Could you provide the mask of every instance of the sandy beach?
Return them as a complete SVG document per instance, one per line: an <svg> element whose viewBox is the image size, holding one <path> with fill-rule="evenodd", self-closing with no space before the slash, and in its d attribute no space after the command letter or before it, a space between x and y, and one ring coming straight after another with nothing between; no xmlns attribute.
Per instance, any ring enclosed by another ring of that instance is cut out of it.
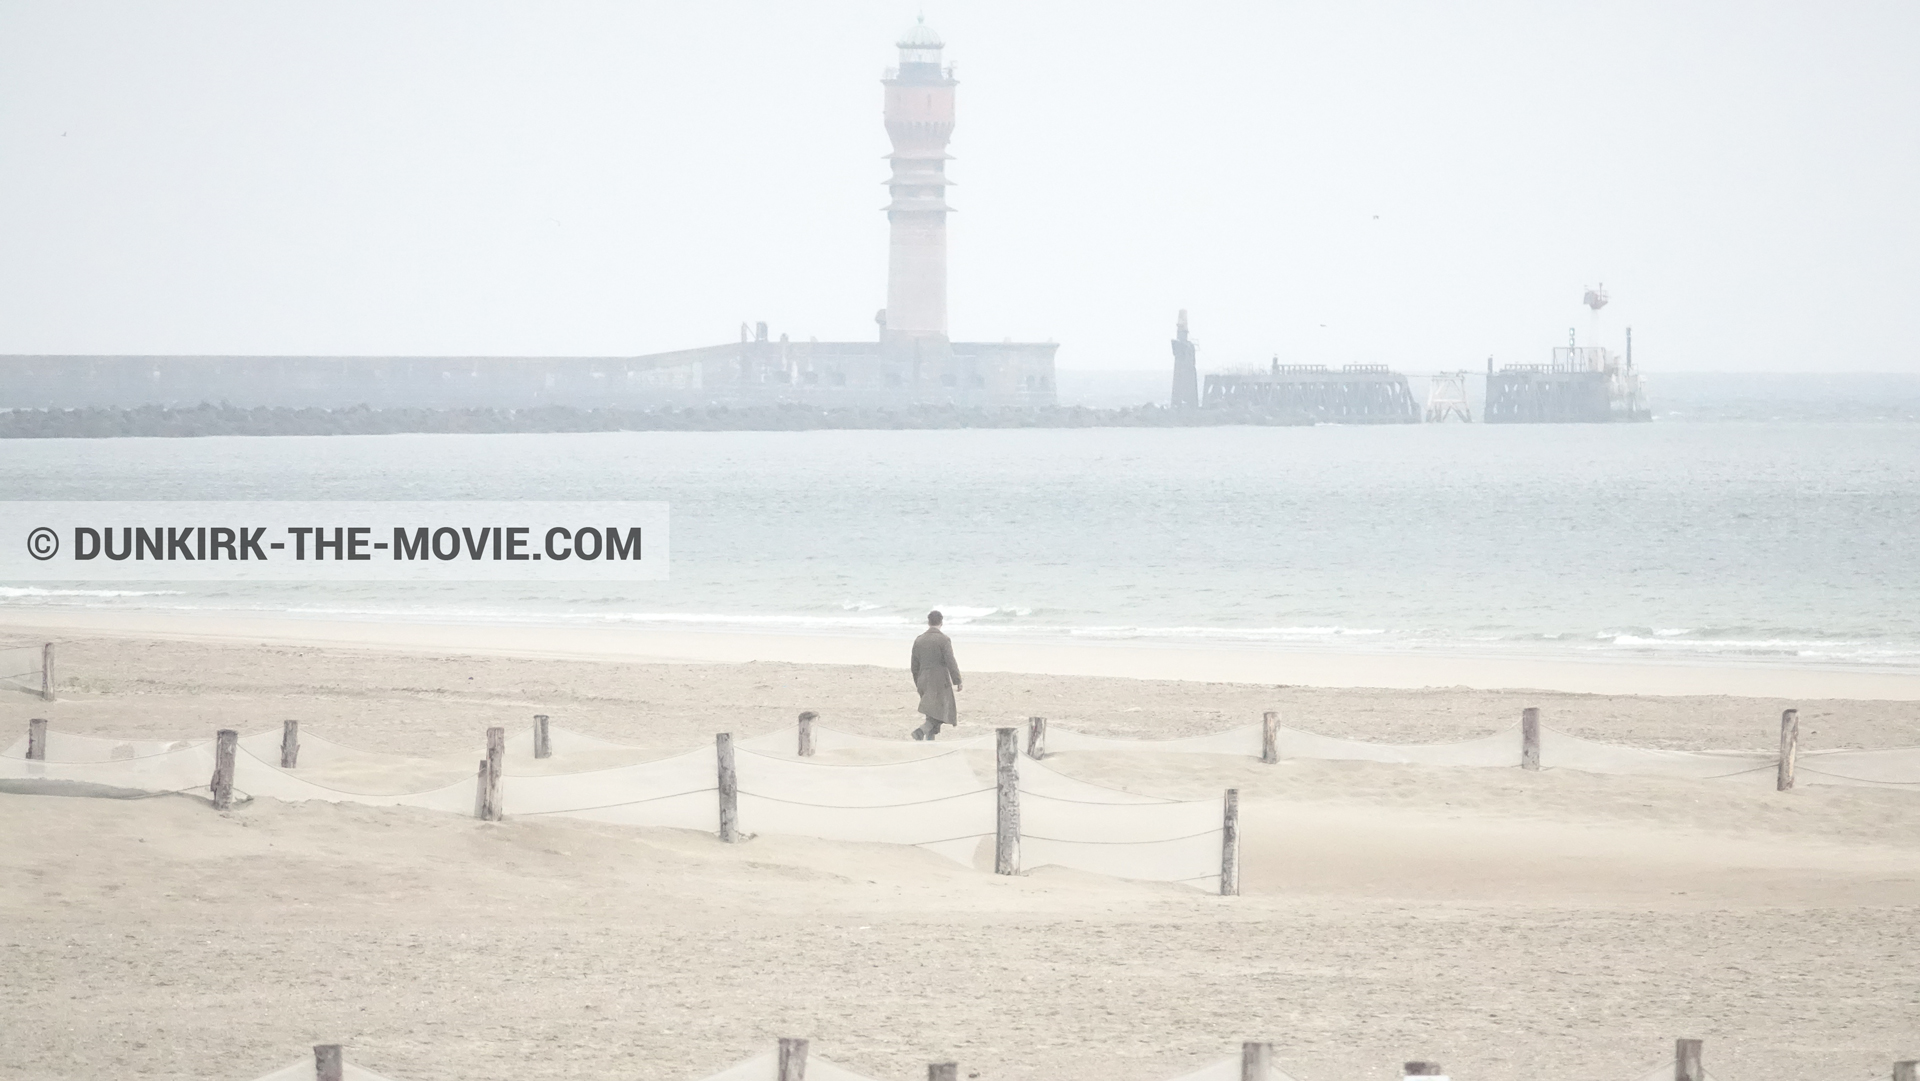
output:
<svg viewBox="0 0 1920 1081"><path fill-rule="evenodd" d="M1045 868L1012 879L979 873L916 849L766 835L730 847L703 833L512 817L498 824L413 809L257 800L223 815L185 796L131 801L0 795L0 902L8 977L0 986L0 1078L253 1078L323 1042L345 1042L351 1060L400 1081L485 1076L693 1081L792 1034L812 1037L816 1052L878 1078L918 1078L929 1060L958 1059L966 1077L1151 1080L1176 1077L1257 1038L1277 1041L1281 1066L1301 1081L1395 1077L1403 1059L1436 1059L1455 1077L1501 1081L1538 1076L1627 1081L1670 1054L1675 1036L1705 1038L1707 1067L1724 1081L1881 1076L1920 1045L1920 793L1592 775L1141 753L1068 752L1049 761L1077 778L1152 795L1200 798L1239 786L1246 806L1245 895L1238 898ZM806 708L840 731L898 738L912 722L903 642L760 641L646 634L141 616L12 616L12 637L59 639L59 701L0 695L0 731L18 735L32 716L79 734L176 738L268 729L296 717L311 734L364 750L425 756L470 753L489 724L522 730L536 711L575 731L644 746L682 748L778 728ZM1389 743L1464 739L1504 728L1531 705L1557 730L1610 742L1684 750L1768 748L1782 708L1800 708L1809 748L1920 745L1920 704L1898 675L1559 664L1505 676L1489 668L1446 682L1366 656L1232 658L1227 651L1043 650L961 639L963 732L1035 715L1089 734L1166 737L1222 730L1277 708L1291 727Z"/></svg>

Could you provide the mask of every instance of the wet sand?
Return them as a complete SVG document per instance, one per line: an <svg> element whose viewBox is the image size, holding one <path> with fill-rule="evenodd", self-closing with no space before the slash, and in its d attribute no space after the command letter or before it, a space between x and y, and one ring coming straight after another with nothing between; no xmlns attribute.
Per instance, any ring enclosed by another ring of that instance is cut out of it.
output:
<svg viewBox="0 0 1920 1081"><path fill-rule="evenodd" d="M995 637L955 628L969 670L1051 675L1099 676L1324 687L1414 689L1427 687L1532 688L1594 694L1721 695L1920 701L1920 672L1782 663L1694 663L1675 658L1628 662L1616 658L1570 659L1557 655L1347 650ZM608 623L555 625L393 622L207 612L113 612L73 609L20 609L0 612L0 637L25 641L37 636L123 636L246 643L262 642L472 655L711 663L768 662L892 667L903 663L904 643L884 637L709 632Z"/></svg>

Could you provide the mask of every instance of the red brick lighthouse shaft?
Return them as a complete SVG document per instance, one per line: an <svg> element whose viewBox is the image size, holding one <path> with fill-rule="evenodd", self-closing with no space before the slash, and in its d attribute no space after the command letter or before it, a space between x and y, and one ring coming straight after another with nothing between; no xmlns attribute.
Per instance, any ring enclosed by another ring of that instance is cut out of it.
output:
<svg viewBox="0 0 1920 1081"><path fill-rule="evenodd" d="M942 61L943 42L933 30L920 21L899 40L899 67L885 78L885 125L892 144L889 217L890 229L888 297L881 340L894 350L929 360L948 351L946 220L946 147L954 125L954 81Z"/></svg>

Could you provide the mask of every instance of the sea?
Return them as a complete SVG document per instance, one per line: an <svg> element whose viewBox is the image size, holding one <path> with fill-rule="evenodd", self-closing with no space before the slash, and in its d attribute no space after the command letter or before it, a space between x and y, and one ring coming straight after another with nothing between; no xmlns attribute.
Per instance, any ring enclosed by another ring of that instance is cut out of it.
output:
<svg viewBox="0 0 1920 1081"><path fill-rule="evenodd" d="M0 583L4 609L180 610L284 613L326 618L657 627L769 633L903 636L936 607L966 636L1261 648L1409 651L1911 670L1920 668L1920 377L1869 378L1822 397L1803 387L1756 400L1751 380L1674 396L1652 424L1477 425L341 436L7 441L0 445L0 497L7 499L658 499L670 504L672 561L668 580L605 585L164 583L120 585Z"/></svg>

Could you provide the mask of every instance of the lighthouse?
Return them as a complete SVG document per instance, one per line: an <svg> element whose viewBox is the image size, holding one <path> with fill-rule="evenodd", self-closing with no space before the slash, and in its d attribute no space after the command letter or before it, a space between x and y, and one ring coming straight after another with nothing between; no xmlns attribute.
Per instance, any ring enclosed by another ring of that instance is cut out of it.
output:
<svg viewBox="0 0 1920 1081"><path fill-rule="evenodd" d="M951 356L947 319L946 187L947 146L954 124L954 81L951 68L943 64L941 37L920 19L897 41L899 64L884 77L884 125L891 142L888 217L890 227L887 302L879 322L884 353L912 364L917 382L928 366L944 366Z"/></svg>
<svg viewBox="0 0 1920 1081"><path fill-rule="evenodd" d="M1045 408L1057 405L1054 341L952 341L947 323L947 147L953 130L955 81L939 34L920 19L897 38L898 62L883 75L883 122L890 141L887 214L889 225L888 279L876 337L860 341L826 341L783 333L756 319L741 322L739 340L628 358L555 361L573 367L546 373L547 402L708 406L788 403L829 408ZM152 366L147 358L129 358L136 383ZM520 371L523 361L501 361L501 372ZM462 374L472 367L464 360L454 360Z"/></svg>

